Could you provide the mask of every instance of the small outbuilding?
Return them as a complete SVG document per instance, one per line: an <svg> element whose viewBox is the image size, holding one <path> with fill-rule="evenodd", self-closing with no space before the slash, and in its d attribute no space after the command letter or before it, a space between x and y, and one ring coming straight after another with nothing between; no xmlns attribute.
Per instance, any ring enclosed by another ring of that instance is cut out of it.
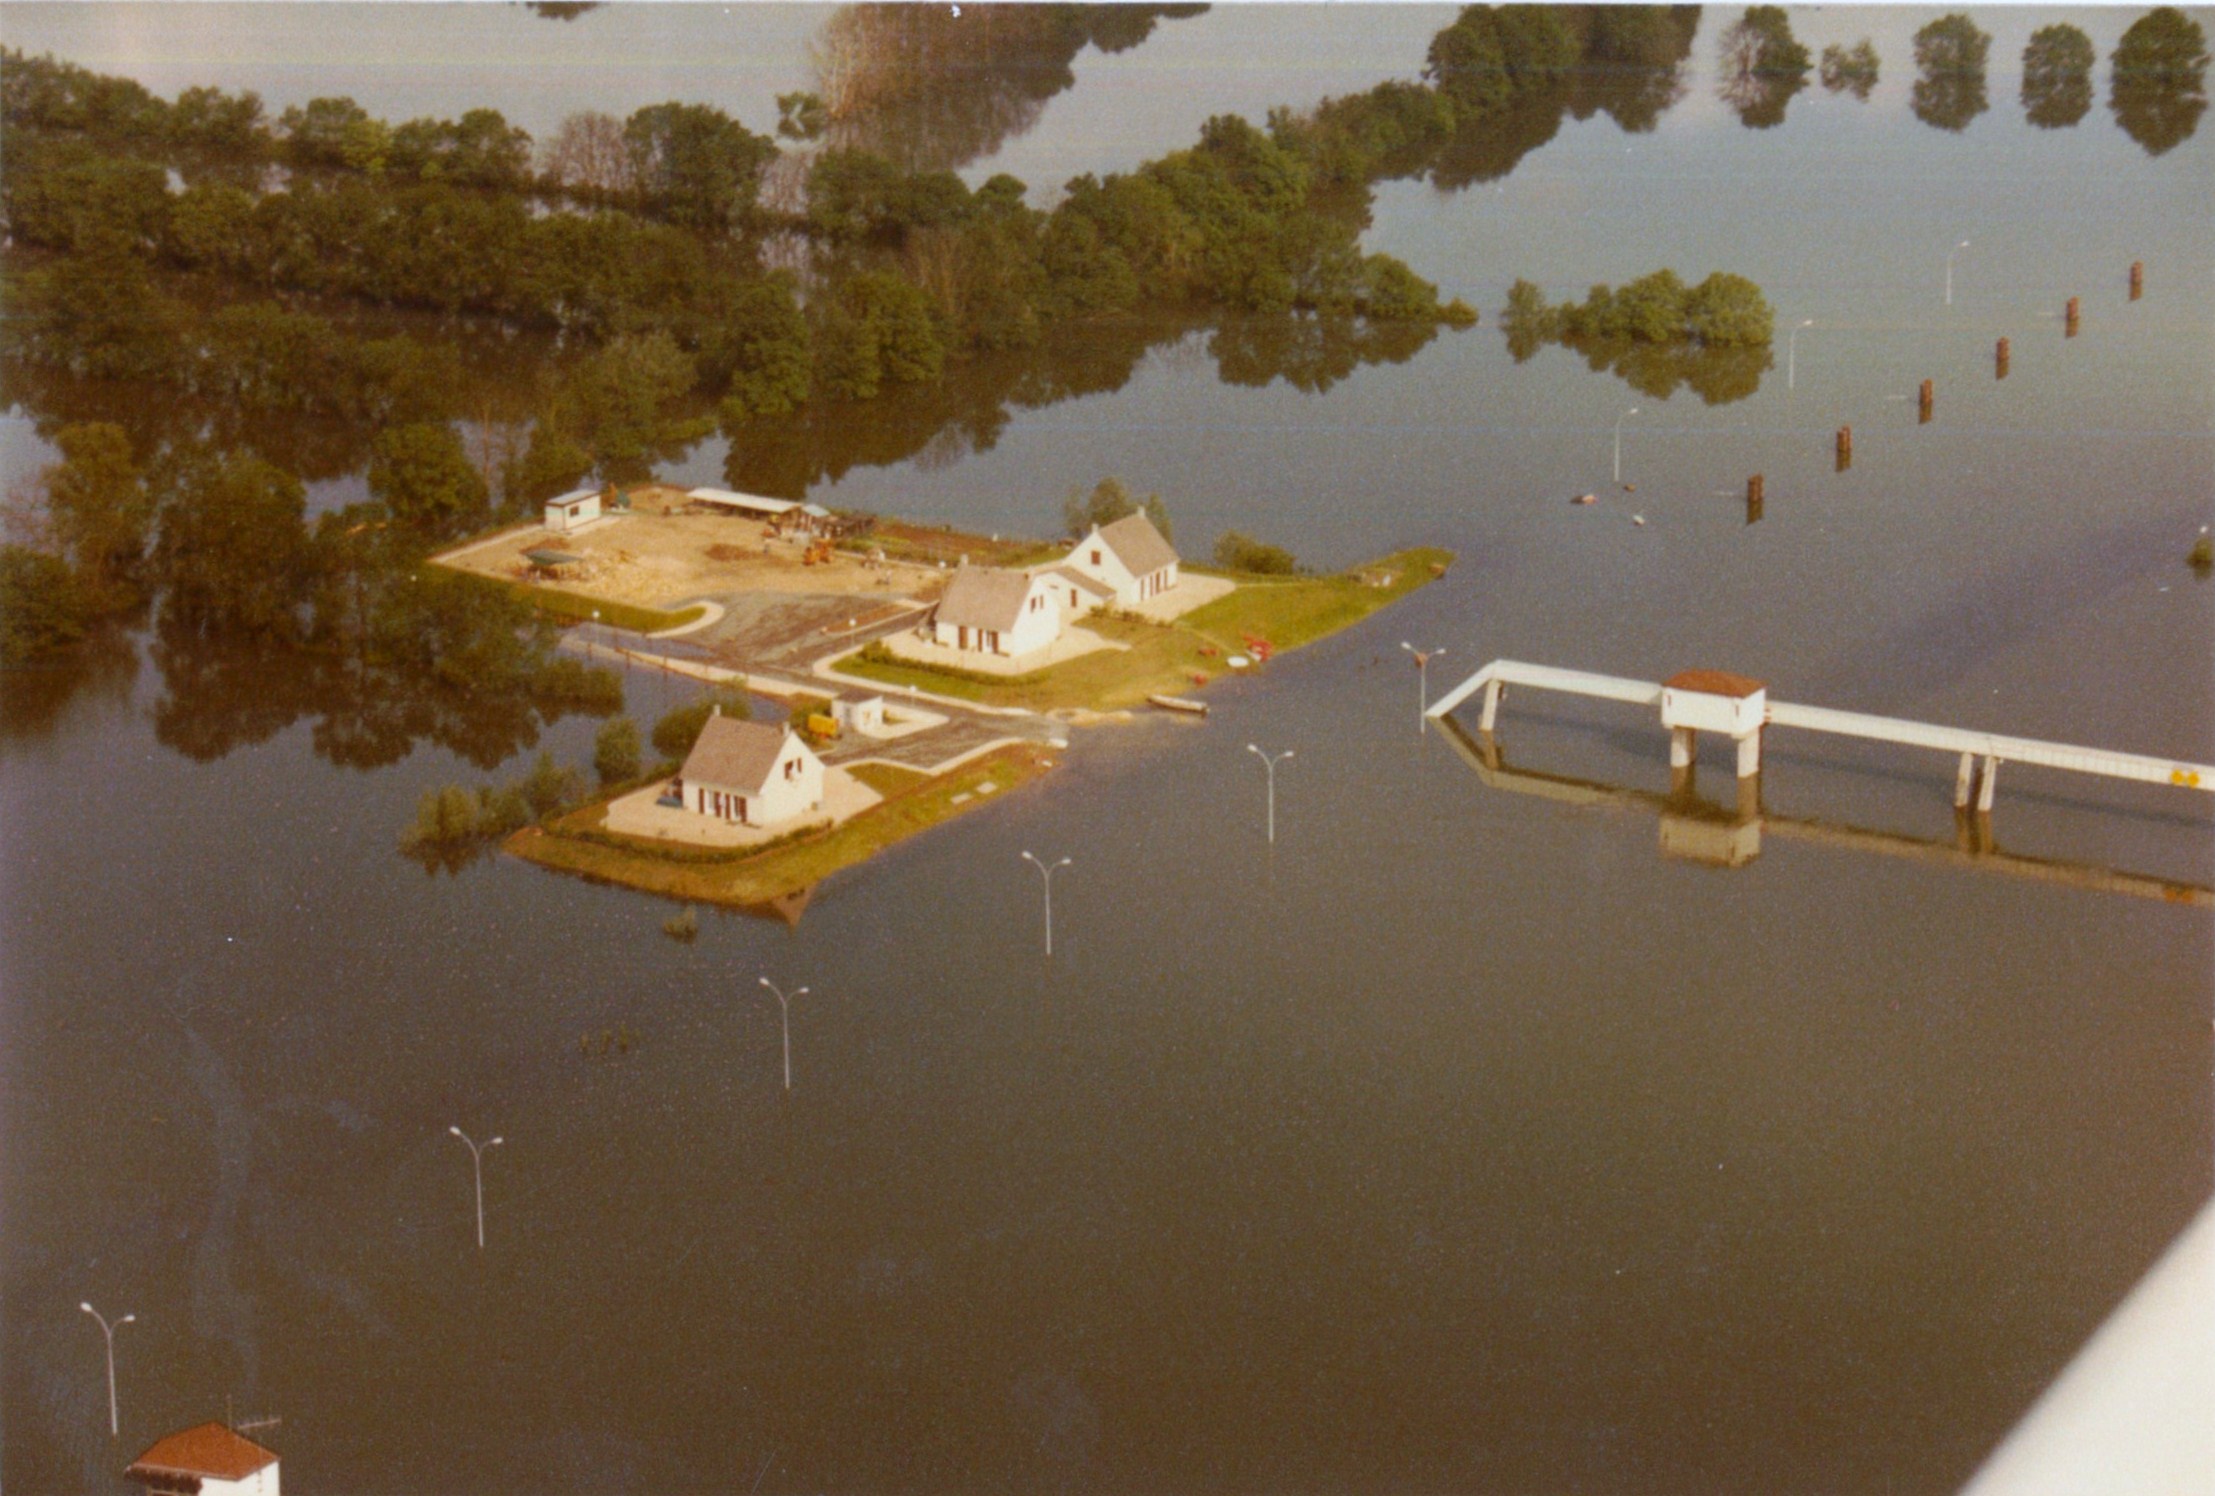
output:
<svg viewBox="0 0 2215 1496"><path fill-rule="evenodd" d="M126 1469L125 1477L140 1484L146 1492L167 1496L280 1496L278 1455L220 1423L210 1422L167 1436L153 1445Z"/></svg>
<svg viewBox="0 0 2215 1496"><path fill-rule="evenodd" d="M1170 544L1143 512L1130 514L1105 526L1095 526L1066 556L1061 566L1099 582L1108 589L1117 607L1128 607L1176 587L1180 560Z"/></svg>
<svg viewBox="0 0 2215 1496"><path fill-rule="evenodd" d="M702 486L688 491L686 497L691 504L710 510L755 519L775 526L781 530L790 529L814 532L825 528L833 518L829 510L812 503L771 498Z"/></svg>
<svg viewBox="0 0 2215 1496"><path fill-rule="evenodd" d="M682 767L676 787L684 807L696 813L757 828L775 826L822 808L824 800L824 764L788 724L768 724L722 716L719 710L709 718Z"/></svg>
<svg viewBox="0 0 2215 1496"><path fill-rule="evenodd" d="M841 697L832 702L831 707L833 718L843 730L870 736L882 735L885 729L885 700L880 694L862 697Z"/></svg>
<svg viewBox="0 0 2215 1496"><path fill-rule="evenodd" d="M601 517L603 500L598 490L579 490L547 501L544 507L544 525L547 530L557 533L567 533Z"/></svg>
<svg viewBox="0 0 2215 1496"><path fill-rule="evenodd" d="M977 566L957 570L931 617L931 641L943 647L1016 658L1047 647L1061 637L1062 611L1056 585L1066 592L1068 584L1045 574Z"/></svg>

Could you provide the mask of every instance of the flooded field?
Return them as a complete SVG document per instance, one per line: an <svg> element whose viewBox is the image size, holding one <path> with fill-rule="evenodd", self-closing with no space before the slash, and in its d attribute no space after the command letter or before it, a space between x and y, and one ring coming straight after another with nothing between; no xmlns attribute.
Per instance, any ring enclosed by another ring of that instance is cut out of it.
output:
<svg viewBox="0 0 2215 1496"><path fill-rule="evenodd" d="M592 755L593 720L450 712L350 660L319 673L235 640L134 627L68 666L10 680L0 752L0 1393L9 1491L108 1491L155 1437L209 1418L273 1414L287 1482L305 1492L805 1490L1935 1492L1957 1489L2215 1189L2215 836L2204 795L2007 770L1982 857L1955 840L1952 761L1809 737L1770 745L1760 853L1731 868L1672 854L1666 734L1640 712L1520 695L1501 730L1510 769L1584 786L1577 804L1491 782L1419 714L1418 647L1433 695L1496 656L1656 680L1695 666L1745 673L1783 699L2198 761L2215 741L2215 589L2184 558L2215 512L2215 148L2206 129L2152 136L2108 101L2106 60L2139 10L1988 10L1983 109L1918 93L1912 38L1936 9L1791 11L1803 44L1874 42L1875 87L1731 98L1717 56L1738 9L1705 8L1659 93L1581 95L1378 189L1361 241L1479 309L1477 327L1357 348L1315 319L1150 314L951 364L944 380L685 445L657 474L1006 535L1056 535L1065 498L1109 474L1165 500L1188 558L1238 529L1329 571L1414 544L1452 548L1453 570L1383 616L1210 692L1212 716L1082 730L1052 774L820 885L777 920L707 914L690 944L662 933L677 905L494 857L430 874L394 847L424 789ZM768 131L825 18L815 10L599 7L565 21L507 7L393 8L196 8L193 49L170 48L171 8L8 6L6 41L147 81L262 88L273 108L346 91L393 118L494 104L541 133L570 109L700 98ZM1190 142L1206 118L1414 78L1452 9L1222 6L1027 72L987 121L949 106L922 136L967 180L1009 170L1045 205L1076 172L1123 170ZM1775 307L1775 345L1746 366L1661 369L1509 340L1499 316L1518 278L1561 300L1663 269L1748 276ZM2018 63L2033 30L2063 20L2098 48L2094 102L2067 127L2032 122ZM49 464L75 388L15 370L2 434L11 479ZM85 1301L118 1314L119 1438ZM365 458L313 472L314 507L366 496ZM650 723L686 686L634 672L627 710ZM450 1126L484 1138L485 1248L475 1246L469 1156ZM1030 853L1053 861L1053 957ZM1272 844L1255 746L1278 753ZM299 460L348 448L298 420ZM789 992L792 1089L770 978Z"/></svg>

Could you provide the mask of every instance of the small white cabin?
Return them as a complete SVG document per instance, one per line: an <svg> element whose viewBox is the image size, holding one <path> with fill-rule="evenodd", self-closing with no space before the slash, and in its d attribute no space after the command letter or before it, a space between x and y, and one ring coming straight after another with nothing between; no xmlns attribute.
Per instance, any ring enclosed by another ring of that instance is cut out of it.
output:
<svg viewBox="0 0 2215 1496"><path fill-rule="evenodd" d="M977 566L958 569L936 608L930 625L932 642L947 648L1017 658L1047 647L1060 638L1063 613L1054 578L1044 574ZM1066 592L1067 582L1058 584Z"/></svg>
<svg viewBox="0 0 2215 1496"><path fill-rule="evenodd" d="M150 1496L280 1496L278 1455L217 1422L210 1422L164 1437L142 1454L125 1472L126 1478L140 1484Z"/></svg>
<svg viewBox="0 0 2215 1496"><path fill-rule="evenodd" d="M840 698L833 701L831 707L833 718L843 730L870 736L881 736L885 730L885 704L883 696L869 696L860 698Z"/></svg>
<svg viewBox="0 0 2215 1496"><path fill-rule="evenodd" d="M565 533L601 517L603 503L598 490L579 490L547 501L544 507L544 527L551 532Z"/></svg>
<svg viewBox="0 0 2215 1496"><path fill-rule="evenodd" d="M685 808L696 813L757 828L775 826L822 808L824 797L824 764L788 724L768 724L721 716L719 711L710 717L682 767L676 787Z"/></svg>
<svg viewBox="0 0 2215 1496"><path fill-rule="evenodd" d="M1764 682L1722 671L1684 670L1663 682L1661 705L1662 726L1718 733L1741 739L1761 729L1766 719L1766 691Z"/></svg>

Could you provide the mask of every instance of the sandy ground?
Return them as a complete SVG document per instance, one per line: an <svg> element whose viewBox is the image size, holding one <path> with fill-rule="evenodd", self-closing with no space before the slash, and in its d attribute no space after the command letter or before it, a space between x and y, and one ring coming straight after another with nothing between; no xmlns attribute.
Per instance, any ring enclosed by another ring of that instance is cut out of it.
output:
<svg viewBox="0 0 2215 1496"><path fill-rule="evenodd" d="M885 636L882 641L894 655L914 663L972 670L990 675L1018 676L1103 649L1128 649L1130 645L1109 641L1086 629L1066 625L1058 638L1045 647L1020 656L1009 657L971 650L963 650L924 641L913 630L901 630ZM816 673L825 676L832 661L820 662Z"/></svg>
<svg viewBox="0 0 2215 1496"><path fill-rule="evenodd" d="M1177 584L1165 592L1123 609L1151 621L1165 623L1230 593L1238 585L1229 579L1180 572Z"/></svg>
<svg viewBox="0 0 2215 1496"><path fill-rule="evenodd" d="M842 823L879 802L882 797L841 768L825 769L824 810L761 829L723 821L659 803L668 783L660 781L610 802L605 817L605 828L614 833L696 845L734 848L758 845L810 826Z"/></svg>
<svg viewBox="0 0 2215 1496"><path fill-rule="evenodd" d="M860 558L836 551L829 563L803 565L804 539L771 538L765 524L736 516L662 513L660 505L649 502L580 531L562 534L535 525L438 558L447 564L489 576L514 579L530 575L522 553L542 547L583 556L583 564L553 584L568 591L660 608L706 594L721 595L737 592L800 592L870 598L938 591L944 577L934 568L899 565L873 566ZM711 557L710 548L725 548L730 554Z"/></svg>

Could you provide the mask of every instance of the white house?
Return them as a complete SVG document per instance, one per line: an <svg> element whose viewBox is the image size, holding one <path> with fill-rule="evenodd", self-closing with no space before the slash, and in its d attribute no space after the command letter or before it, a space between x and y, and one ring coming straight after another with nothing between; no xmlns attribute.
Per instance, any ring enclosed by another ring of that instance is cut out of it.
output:
<svg viewBox="0 0 2215 1496"><path fill-rule="evenodd" d="M1097 581L1110 591L1115 606L1126 607L1163 593L1178 584L1178 554L1143 513L1134 513L1104 526L1097 526L1076 545L1060 565L1064 568Z"/></svg>
<svg viewBox="0 0 2215 1496"><path fill-rule="evenodd" d="M1061 604L1065 619L1075 619L1115 600L1114 590L1106 583L1064 564L1043 568L1038 574L1052 582L1057 602Z"/></svg>
<svg viewBox="0 0 2215 1496"><path fill-rule="evenodd" d="M547 501L544 507L544 525L547 530L557 533L571 531L601 516L602 510L601 494L596 490L579 490Z"/></svg>
<svg viewBox="0 0 2215 1496"><path fill-rule="evenodd" d="M971 565L955 572L931 619L931 640L944 647L1016 658L1052 644L1060 636L1063 612L1060 599L1070 588L1045 572L1031 573Z"/></svg>
<svg viewBox="0 0 2215 1496"><path fill-rule="evenodd" d="M722 716L718 710L708 721L683 765L677 786L684 807L697 813L754 827L771 827L823 807L825 766L788 724L771 725Z"/></svg>
<svg viewBox="0 0 2215 1496"><path fill-rule="evenodd" d="M173 1496L177 1493L196 1493L200 1496L280 1496L278 1455L218 1423L210 1422L164 1437L144 1453L125 1471L126 1477L141 1484L147 1492Z"/></svg>

